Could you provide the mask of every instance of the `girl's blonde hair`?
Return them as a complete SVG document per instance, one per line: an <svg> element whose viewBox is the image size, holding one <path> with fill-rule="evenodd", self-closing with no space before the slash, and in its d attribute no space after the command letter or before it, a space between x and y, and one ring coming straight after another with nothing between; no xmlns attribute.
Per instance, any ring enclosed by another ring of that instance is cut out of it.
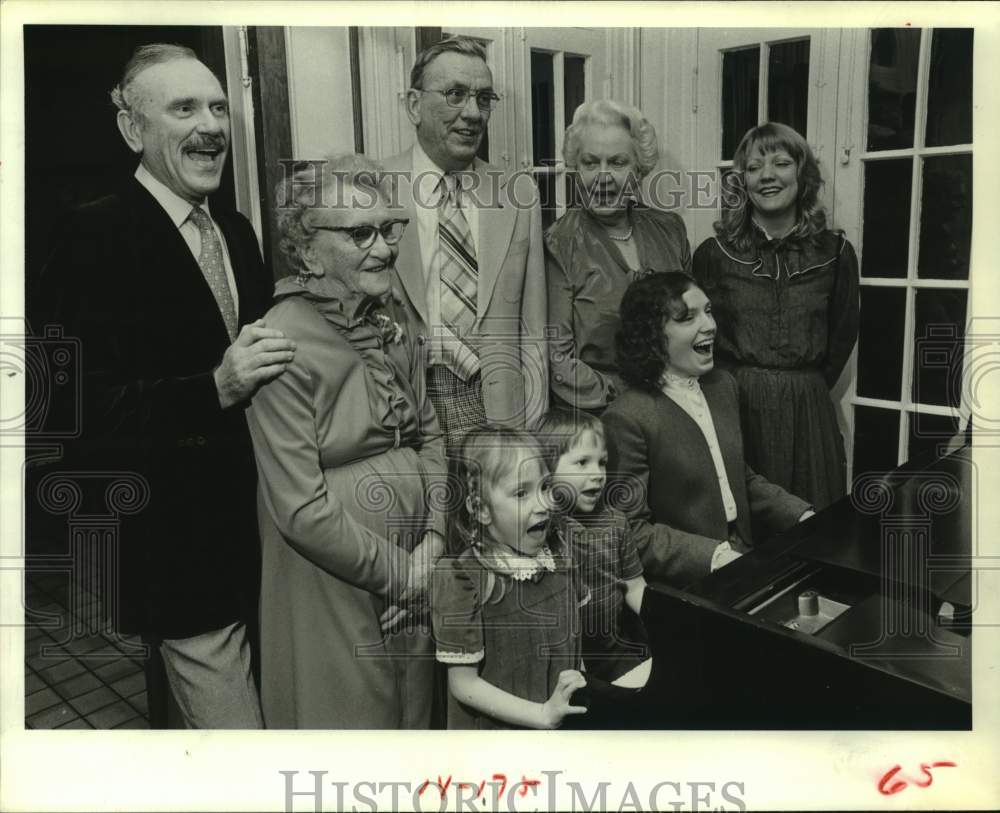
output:
<svg viewBox="0 0 1000 813"><path fill-rule="evenodd" d="M754 245L753 207L746 189L745 174L749 161L758 150L765 154L782 150L796 161L798 187L796 224L789 236L800 238L813 238L826 228L826 215L817 198L823 183L817 160L807 141L791 127L778 123L765 123L749 130L740 141L733 158L734 173L728 182L735 185L724 192L725 199L721 219L713 225L720 239L742 250L751 250Z"/></svg>
<svg viewBox="0 0 1000 813"><path fill-rule="evenodd" d="M470 548L479 548L482 543L482 526L472 511L477 511L487 489L495 486L500 480L511 472L518 461L518 457L510 453L512 449L529 449L544 463L544 457L538 441L530 434L522 430L496 426L486 425L471 429L463 438L451 463L453 481L458 493L455 508L448 514L447 539L449 551L456 554Z"/></svg>

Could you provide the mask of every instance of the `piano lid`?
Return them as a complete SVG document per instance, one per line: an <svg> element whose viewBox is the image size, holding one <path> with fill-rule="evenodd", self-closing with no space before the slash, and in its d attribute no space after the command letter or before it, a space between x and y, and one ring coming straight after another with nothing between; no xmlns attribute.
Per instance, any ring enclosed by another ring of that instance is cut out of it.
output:
<svg viewBox="0 0 1000 813"><path fill-rule="evenodd" d="M968 446L923 466L909 464L880 477L861 477L855 484L854 492L800 527L799 542L786 551L794 558L815 563L822 563L895 581L919 590L928 590L938 598L967 608L970 604L971 582L969 578L971 549L972 495L978 485Z"/></svg>

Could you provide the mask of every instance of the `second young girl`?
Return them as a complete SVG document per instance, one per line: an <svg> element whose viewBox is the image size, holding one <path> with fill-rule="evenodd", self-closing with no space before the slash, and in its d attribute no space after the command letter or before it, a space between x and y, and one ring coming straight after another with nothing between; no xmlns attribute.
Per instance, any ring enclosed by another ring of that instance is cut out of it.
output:
<svg viewBox="0 0 1000 813"><path fill-rule="evenodd" d="M552 469L553 502L562 515L565 537L572 545L574 558L580 569L583 582L590 591L591 599L581 612L583 656L586 672L609 682L617 681L648 659L645 631L639 618L645 582L642 565L625 515L607 505L603 497L607 479L607 455L603 425L598 418L588 413L555 408L546 415L538 431ZM639 669L634 676L641 685L643 671ZM634 685L631 676L624 685Z"/></svg>
<svg viewBox="0 0 1000 813"><path fill-rule="evenodd" d="M437 659L448 666L448 727L460 729L525 728L557 728L566 715L583 713L585 708L569 704L572 693L587 684L580 671L579 607L590 597L581 585L568 548L551 520L548 487L549 472L537 441L524 431L483 427L467 433L458 449L454 480L461 493L460 503L449 517L448 540L452 555L441 558L435 568L431 604Z"/></svg>

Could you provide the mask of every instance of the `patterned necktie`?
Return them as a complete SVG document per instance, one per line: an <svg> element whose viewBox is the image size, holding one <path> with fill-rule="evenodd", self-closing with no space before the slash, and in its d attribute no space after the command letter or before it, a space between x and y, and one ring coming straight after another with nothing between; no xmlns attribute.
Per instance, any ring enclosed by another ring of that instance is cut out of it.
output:
<svg viewBox="0 0 1000 813"><path fill-rule="evenodd" d="M440 286L440 308L442 322L455 338L448 341L443 351L445 363L459 378L466 382L479 368L479 359L465 341L476 321L479 273L475 250L468 221L458 205L453 177L443 176L440 183L438 242Z"/></svg>
<svg viewBox="0 0 1000 813"><path fill-rule="evenodd" d="M197 226L201 240L201 247L198 263L215 299L225 323L230 340L235 341L238 325L234 302L227 278L223 258L222 247L213 227L210 218L200 206L194 206L188 219Z"/></svg>

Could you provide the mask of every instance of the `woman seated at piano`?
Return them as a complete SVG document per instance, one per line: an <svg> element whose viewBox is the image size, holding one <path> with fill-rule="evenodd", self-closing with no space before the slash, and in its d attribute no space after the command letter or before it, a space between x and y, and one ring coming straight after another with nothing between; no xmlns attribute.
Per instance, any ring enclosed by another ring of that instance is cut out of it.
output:
<svg viewBox="0 0 1000 813"><path fill-rule="evenodd" d="M620 310L621 327L617 337L618 365L627 388L604 412L609 458L608 472L615 482L608 494L628 516L647 579L680 588L691 584L752 548L755 541L785 530L813 514L809 504L755 473L745 462L737 384L729 372L714 369L713 346L717 327L707 295L689 276L679 272L663 272L637 280L625 291Z"/></svg>

